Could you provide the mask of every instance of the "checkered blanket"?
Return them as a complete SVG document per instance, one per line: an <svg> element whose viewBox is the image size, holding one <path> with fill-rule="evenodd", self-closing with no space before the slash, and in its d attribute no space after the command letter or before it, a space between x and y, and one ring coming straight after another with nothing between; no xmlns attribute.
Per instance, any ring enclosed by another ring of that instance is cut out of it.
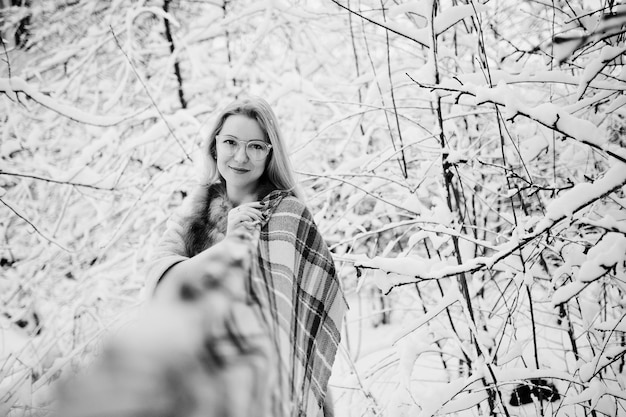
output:
<svg viewBox="0 0 626 417"><path fill-rule="evenodd" d="M336 274L332 257L315 224L309 211L301 201L285 192L273 191L264 197L266 219L259 226L260 232L257 254L253 256L249 286L251 299L258 304L268 328L280 360L278 380L273 395L273 417L312 417L321 416L329 378L340 338L340 327L346 305ZM203 247L211 246L224 237L225 217L229 208L223 187L218 184L199 189L189 200L190 206L172 218L166 233L154 254L154 259L148 266L146 291L151 294L162 276L171 266L192 256ZM201 241L199 245L188 242Z"/></svg>
<svg viewBox="0 0 626 417"><path fill-rule="evenodd" d="M299 416L322 416L322 408L329 378L340 338L340 326L346 305L336 275L333 260L327 247L317 229L307 208L297 199L279 192L272 192L266 198L271 216L261 229L257 257L253 259L251 278L252 297L262 306L281 360L277 398L292 398L291 402L281 401L276 402L284 409L274 411L274 415Z"/></svg>

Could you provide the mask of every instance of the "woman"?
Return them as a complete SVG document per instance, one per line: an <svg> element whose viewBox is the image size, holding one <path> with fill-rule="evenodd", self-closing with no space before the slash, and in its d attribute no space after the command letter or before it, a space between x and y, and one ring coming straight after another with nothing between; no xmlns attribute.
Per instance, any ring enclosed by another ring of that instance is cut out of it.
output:
<svg viewBox="0 0 626 417"><path fill-rule="evenodd" d="M339 340L339 327L346 305L338 283L331 255L318 231L298 189L274 113L266 101L255 96L234 101L222 111L206 142L207 176L203 184L190 198L190 204L171 223L148 271L148 288L156 288L160 281L181 279L186 276L201 276L211 274L203 260L203 252L226 236L245 231L259 234L257 253L253 256L249 288L251 297L261 308L280 359L279 392L274 394L275 408L272 415L313 416L333 414L326 398L327 384Z"/></svg>

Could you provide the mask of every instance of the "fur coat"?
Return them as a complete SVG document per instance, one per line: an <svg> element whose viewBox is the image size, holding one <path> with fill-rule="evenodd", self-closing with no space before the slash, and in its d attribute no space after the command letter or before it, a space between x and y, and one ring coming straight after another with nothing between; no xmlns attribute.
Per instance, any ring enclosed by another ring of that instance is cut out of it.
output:
<svg viewBox="0 0 626 417"><path fill-rule="evenodd" d="M192 208L191 212L185 226L184 235L185 255L191 257L212 246L223 239L226 233L228 212L234 207L232 203L228 198L225 187L220 181L209 185L203 185L200 191L193 197ZM257 193L257 199L261 200L274 189L265 181ZM270 206L262 212L269 215Z"/></svg>
<svg viewBox="0 0 626 417"><path fill-rule="evenodd" d="M150 298L161 278L168 269L177 263L192 257L222 240L226 232L228 212L233 208L232 202L228 199L225 186L221 181L210 184L203 184L196 187L168 221L166 231L161 240L155 248L150 260L146 267L146 278L145 297ZM274 188L265 180L259 189L258 194L259 199L267 198ZM267 205L263 212L267 218L276 207Z"/></svg>

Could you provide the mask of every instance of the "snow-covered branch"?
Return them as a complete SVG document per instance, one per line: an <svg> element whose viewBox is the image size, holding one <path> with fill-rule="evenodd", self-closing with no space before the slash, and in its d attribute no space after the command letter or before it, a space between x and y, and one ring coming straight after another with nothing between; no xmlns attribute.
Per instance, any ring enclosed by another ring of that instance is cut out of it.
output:
<svg viewBox="0 0 626 417"><path fill-rule="evenodd" d="M606 134L591 122L575 117L560 107L552 103L546 103L533 107L522 103L516 96L515 92L504 83L492 88L472 85L459 85L449 80L438 85L421 83L407 74L418 86L436 91L450 92L457 95L457 99L462 96L472 97L474 106L486 103L492 103L504 108L504 114L506 118L512 120L519 116L525 117L566 136L599 150L626 164L626 155L621 151L610 149Z"/></svg>
<svg viewBox="0 0 626 417"><path fill-rule="evenodd" d="M25 214L11 204L4 200L0 198L0 202L4 205L15 215L21 219L26 223L39 235L47 241L57 246L61 249L66 252L71 252L66 247L48 234L44 232L29 220Z"/></svg>
<svg viewBox="0 0 626 417"><path fill-rule="evenodd" d="M18 77L13 77L9 78L0 78L0 92L3 92L10 97L16 97L17 93L22 93L34 101L47 108L61 115L77 122L84 123L90 125L106 127L117 125L137 115L135 114L114 117L95 115L85 112L79 109L60 102L41 92L37 88Z"/></svg>
<svg viewBox="0 0 626 417"><path fill-rule="evenodd" d="M115 189L111 187L103 187L90 184L78 183L79 182L57 180L52 178L48 178L40 176L29 174L11 172L0 170L0 175L6 175L15 177L28 178L46 182L65 185L69 185L79 187L89 188L97 190L112 191Z"/></svg>
<svg viewBox="0 0 626 417"><path fill-rule="evenodd" d="M441 265L441 263L415 257L397 258L388 258L376 257L371 259L361 255L348 257L357 269L374 269L397 275L389 284L389 289L395 286L413 284L420 281L446 278L463 273L469 273L484 269L490 269L496 264L536 239L564 220L603 197L619 189L626 184L626 170L622 164L617 163L600 179L592 184L587 183L579 184L563 194L548 205L545 217L537 223L532 231L518 238L512 237L510 241L497 247L494 254L484 257L476 257L459 265Z"/></svg>

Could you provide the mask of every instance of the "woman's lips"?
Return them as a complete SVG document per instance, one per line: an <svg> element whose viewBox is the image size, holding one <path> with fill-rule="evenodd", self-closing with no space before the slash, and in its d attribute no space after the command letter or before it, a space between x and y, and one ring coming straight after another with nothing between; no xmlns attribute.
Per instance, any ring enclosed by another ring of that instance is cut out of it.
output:
<svg viewBox="0 0 626 417"><path fill-rule="evenodd" d="M233 166L229 167L235 172L238 173L243 174L248 172L249 170L244 168L232 167Z"/></svg>

